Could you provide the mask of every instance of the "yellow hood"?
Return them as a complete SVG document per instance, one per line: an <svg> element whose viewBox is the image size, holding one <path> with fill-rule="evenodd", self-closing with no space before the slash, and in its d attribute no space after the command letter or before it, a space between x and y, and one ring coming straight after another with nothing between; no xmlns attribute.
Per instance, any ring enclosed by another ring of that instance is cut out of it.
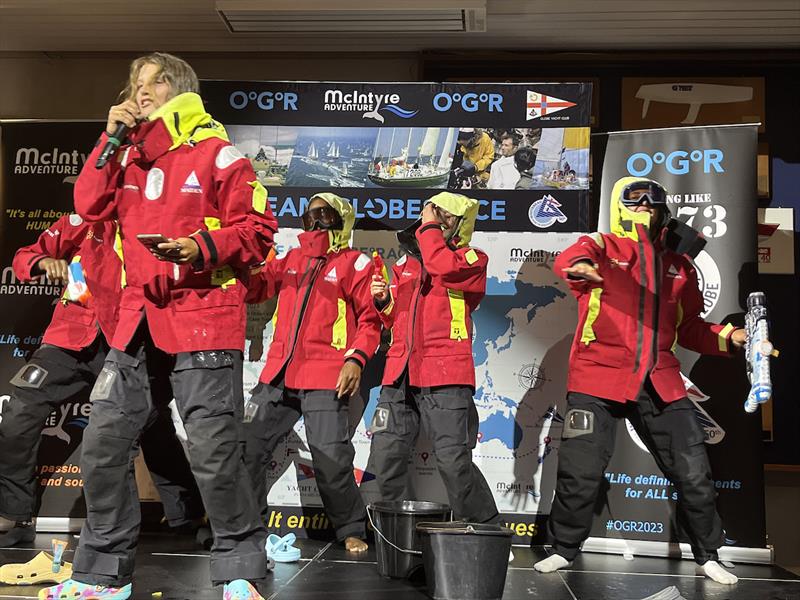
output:
<svg viewBox="0 0 800 600"><path fill-rule="evenodd" d="M475 224L479 208L479 202L466 196L450 192L442 192L430 198L430 202L454 215L462 217L454 235L457 239L457 247L464 247L468 246L475 228Z"/></svg>
<svg viewBox="0 0 800 600"><path fill-rule="evenodd" d="M166 127L172 139L173 143L170 150L188 142L195 143L214 137L229 141L228 135L222 124L214 121L211 115L205 111L201 97L197 93L187 92L173 98L149 115L147 120L152 122L161 119Z"/></svg>
<svg viewBox="0 0 800 600"><path fill-rule="evenodd" d="M646 212L635 212L628 209L621 201L622 192L625 187L633 183L640 181L652 181L642 177L623 177L614 184L611 195L609 204L610 210L609 220L610 232L619 237L624 238L628 238L638 241L638 235L635 225L640 224L649 229L650 221L650 214Z"/></svg>
<svg viewBox="0 0 800 600"><path fill-rule="evenodd" d="M319 198L323 200L330 206L339 213L342 219L343 226L341 230L332 230L328 231L330 243L330 247L329 251L336 252L342 249L349 247L351 233L354 225L355 217L354 211L349 201L331 192L316 193L309 201Z"/></svg>

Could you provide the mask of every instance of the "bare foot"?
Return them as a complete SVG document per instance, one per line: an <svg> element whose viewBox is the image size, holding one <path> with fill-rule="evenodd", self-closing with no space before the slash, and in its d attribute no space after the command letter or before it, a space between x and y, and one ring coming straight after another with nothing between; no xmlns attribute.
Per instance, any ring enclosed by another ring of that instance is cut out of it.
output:
<svg viewBox="0 0 800 600"><path fill-rule="evenodd" d="M347 537L345 540L345 548L348 552L361 553L366 552L368 548L367 542L355 537Z"/></svg>

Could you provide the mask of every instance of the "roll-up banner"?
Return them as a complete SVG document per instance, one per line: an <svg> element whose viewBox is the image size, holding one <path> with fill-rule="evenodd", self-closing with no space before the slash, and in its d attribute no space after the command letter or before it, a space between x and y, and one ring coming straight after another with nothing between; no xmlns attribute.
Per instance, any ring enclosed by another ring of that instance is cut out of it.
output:
<svg viewBox="0 0 800 600"><path fill-rule="evenodd" d="M39 345L61 294L61 286L42 277L26 283L18 280L12 270L13 255L18 248L33 243L56 219L73 211L73 185L102 127L100 122L0 121L0 258L2 269L0 280L0 427L3 406L11 400L10 379ZM83 518L85 514L82 492L83 481L79 464L79 445L91 410L87 394L74 398L53 411L47 419L42 436L38 465L41 499L39 527L63 530L69 527L67 518Z"/></svg>
<svg viewBox="0 0 800 600"><path fill-rule="evenodd" d="M757 125L678 128L611 133L603 167L600 219L600 231L608 231L610 193L615 182L625 176L648 177L661 183L668 190L668 205L673 216L703 233L708 245L694 260L704 304L703 318L710 322L742 324L747 294L755 290L757 269L756 236L757 218L756 179ZM703 356L681 349L678 353L689 399L694 403L696 415L703 428L718 497L717 504L725 529L725 549L742 559L763 560L766 555L764 489L760 415L744 413L743 404L749 390L742 352L732 358ZM662 474L629 423L621 423L615 453L606 475L608 496L594 523L592 535L606 540L590 539L587 548L665 552L666 546L636 545L638 541L683 542L688 541L675 519L676 488ZM627 544L612 544L609 540L628 540Z"/></svg>

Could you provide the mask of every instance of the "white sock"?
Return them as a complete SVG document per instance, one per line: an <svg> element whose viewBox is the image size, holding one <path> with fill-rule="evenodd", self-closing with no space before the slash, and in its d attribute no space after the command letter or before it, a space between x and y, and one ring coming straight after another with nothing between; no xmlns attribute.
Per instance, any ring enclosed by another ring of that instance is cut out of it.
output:
<svg viewBox="0 0 800 600"><path fill-rule="evenodd" d="M702 565L698 565L696 570L698 574L702 574L718 583L729 585L737 583L738 577L723 568L718 562L709 560Z"/></svg>
<svg viewBox="0 0 800 600"><path fill-rule="evenodd" d="M534 569L539 572L544 573L550 573L571 565L572 563L563 557L557 554L553 554L547 558L534 564Z"/></svg>

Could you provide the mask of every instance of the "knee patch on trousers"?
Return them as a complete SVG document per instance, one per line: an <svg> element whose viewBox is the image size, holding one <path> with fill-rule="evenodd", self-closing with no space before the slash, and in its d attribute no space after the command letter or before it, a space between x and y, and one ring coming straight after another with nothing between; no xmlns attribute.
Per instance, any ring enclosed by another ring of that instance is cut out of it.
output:
<svg viewBox="0 0 800 600"><path fill-rule="evenodd" d="M590 434L594 432L594 415L591 411L580 409L570 409L565 416L562 437L564 439L568 439Z"/></svg>
<svg viewBox="0 0 800 600"><path fill-rule="evenodd" d="M386 430L389 428L390 418L390 411L388 407L384 406L378 406L373 415L369 428L369 432L372 434L378 433Z"/></svg>
<svg viewBox="0 0 800 600"><path fill-rule="evenodd" d="M89 399L93 402L97 400L104 400L109 399L112 387L117 375L117 371L108 367L103 367L95 382Z"/></svg>
<svg viewBox="0 0 800 600"><path fill-rule="evenodd" d="M405 403L390 402L378 404L372 418L369 430L370 434L374 435L380 433L388 433L394 436L404 437L411 435L415 436L416 432L415 421L410 409Z"/></svg>
<svg viewBox="0 0 800 600"><path fill-rule="evenodd" d="M19 388L38 389L43 385L48 375L48 371L35 363L29 362L18 371L10 381L11 384Z"/></svg>
<svg viewBox="0 0 800 600"><path fill-rule="evenodd" d="M244 407L242 423L252 423L259 409L259 405L251 400L246 400Z"/></svg>
<svg viewBox="0 0 800 600"><path fill-rule="evenodd" d="M283 397L284 390L282 386L274 386L259 382L251 392L251 397L245 401L244 406L242 422L246 424L252 423L257 417L263 422L267 419L265 415L270 409L274 410Z"/></svg>

